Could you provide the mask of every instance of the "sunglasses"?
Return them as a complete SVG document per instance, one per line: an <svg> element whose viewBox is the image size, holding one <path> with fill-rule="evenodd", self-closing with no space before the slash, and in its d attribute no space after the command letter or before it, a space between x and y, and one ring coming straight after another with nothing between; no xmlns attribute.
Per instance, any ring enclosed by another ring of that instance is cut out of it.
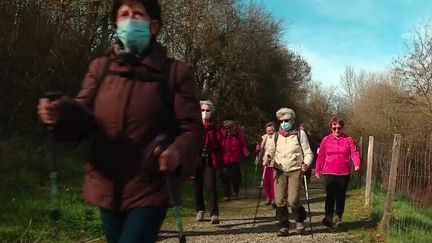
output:
<svg viewBox="0 0 432 243"><path fill-rule="evenodd" d="M284 119L286 120L282 120L280 121L287 123L292 121L289 119Z"/></svg>
<svg viewBox="0 0 432 243"><path fill-rule="evenodd" d="M334 131L338 130L342 130L342 127L332 127L331 129Z"/></svg>
<svg viewBox="0 0 432 243"><path fill-rule="evenodd" d="M202 112L206 111L204 112L210 112L210 109L201 109L201 113Z"/></svg>

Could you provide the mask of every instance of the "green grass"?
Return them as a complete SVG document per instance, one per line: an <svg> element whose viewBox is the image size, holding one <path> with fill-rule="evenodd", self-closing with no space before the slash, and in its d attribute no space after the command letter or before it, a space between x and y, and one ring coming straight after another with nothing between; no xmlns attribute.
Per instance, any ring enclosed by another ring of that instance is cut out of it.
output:
<svg viewBox="0 0 432 243"><path fill-rule="evenodd" d="M349 190L346 202L344 215L343 218L344 223L343 224L342 231L348 231L351 236L352 234L352 240L355 242L383 242L381 233L380 235L376 230L379 222L379 217L373 214L372 209L364 206L364 197L365 193L363 188L354 188ZM354 179L351 183L355 183Z"/></svg>
<svg viewBox="0 0 432 243"><path fill-rule="evenodd" d="M51 148L44 139L27 138L15 138L11 140L0 142L0 199L1 203L0 210L0 238L2 242L75 242L97 237L101 234L98 210L83 203L80 193L80 189L83 176L82 162L86 155L79 149L72 152L60 147L56 147L58 154L58 178L59 192L55 198L57 203L53 204L49 188L49 180L48 175L51 168L50 160L48 155ZM60 215L53 214L55 206L59 209Z"/></svg>
<svg viewBox="0 0 432 243"><path fill-rule="evenodd" d="M86 146L83 145L73 150L59 146L53 147L57 152L57 161L59 193L56 198L59 215L54 214L48 174L52 166L49 154L53 149L52 145L46 139L38 137L18 137L8 140L0 141L0 242L79 242L103 236L98 209L87 205L83 202L80 191L83 178L83 167L86 160ZM182 214L186 217L195 217L193 194L193 187L191 182L187 182L184 187L183 194L183 205ZM252 184L254 166L252 162L252 157L242 167L242 178L244 186L245 170L247 168L248 184ZM173 213L169 210L165 224L173 223ZM219 177L218 179L220 190L219 198L222 199L222 189ZM258 185L259 175L256 175L253 185ZM245 192L242 185L241 193Z"/></svg>
<svg viewBox="0 0 432 243"><path fill-rule="evenodd" d="M390 222L390 227L387 229L382 229L384 235L388 242L393 243L418 242L432 242L432 236L430 233L432 230L432 210L425 209L418 206L406 199L401 197L396 197L393 203L393 214L394 216ZM373 192L373 214L381 216L383 215L384 204L386 196L380 189L376 188Z"/></svg>

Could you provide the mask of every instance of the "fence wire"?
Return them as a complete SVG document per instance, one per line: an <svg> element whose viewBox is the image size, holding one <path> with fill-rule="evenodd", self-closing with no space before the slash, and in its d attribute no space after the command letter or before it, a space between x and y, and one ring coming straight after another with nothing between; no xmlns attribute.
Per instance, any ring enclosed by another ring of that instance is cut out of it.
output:
<svg viewBox="0 0 432 243"><path fill-rule="evenodd" d="M432 242L432 235L428 232L432 232L432 136L427 139L415 141L402 139L396 183L395 197L393 201L393 217L387 232L389 236L389 242ZM385 201L389 180L390 167L392 159L392 143L386 142L374 142L374 156L372 178L372 184L374 189L373 204L381 215L384 209Z"/></svg>

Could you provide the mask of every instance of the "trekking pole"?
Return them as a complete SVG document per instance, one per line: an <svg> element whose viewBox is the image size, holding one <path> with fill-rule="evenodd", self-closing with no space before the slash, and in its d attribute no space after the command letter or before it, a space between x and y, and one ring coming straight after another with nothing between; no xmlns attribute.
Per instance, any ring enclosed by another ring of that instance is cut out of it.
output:
<svg viewBox="0 0 432 243"><path fill-rule="evenodd" d="M180 243L186 243L186 237L184 233L183 228L181 214L181 200L180 193L178 189L178 182L176 176L174 172L165 172L164 175L167 189L169 196L170 204L172 207L174 214L176 227L178 234L178 238ZM168 146L168 139L165 134L163 134L156 137L153 147L152 151L159 145L164 151Z"/></svg>
<svg viewBox="0 0 432 243"><path fill-rule="evenodd" d="M247 169L247 164L244 166L245 170L245 183L243 184L245 184L244 188L245 192L245 198L247 198L247 185L248 187L247 182L247 176L248 172L247 174L248 167Z"/></svg>
<svg viewBox="0 0 432 243"><path fill-rule="evenodd" d="M58 184L57 179L58 181L57 160L57 151L52 132L53 128L53 125L45 125L45 128L48 133L49 141L49 150L48 154L50 162L49 174L50 196L50 210L49 214L50 218L54 220L58 220L60 216L60 210L58 207L57 198L58 200ZM59 99L62 95L62 93L57 91L47 92L43 94L41 98L47 98L50 102Z"/></svg>
<svg viewBox="0 0 432 243"><path fill-rule="evenodd" d="M184 233L183 228L181 214L181 199L179 193L177 189L177 182L176 178L174 174L168 171L165 175L166 184L169 195L171 205L174 213L175 219L176 228L178 233L179 242L182 243L186 243L186 237Z"/></svg>
<svg viewBox="0 0 432 243"><path fill-rule="evenodd" d="M252 179L252 183L256 182L255 181L255 177L257 172L258 164L259 161L258 160L259 158L258 153L255 157L255 167Z"/></svg>
<svg viewBox="0 0 432 243"><path fill-rule="evenodd" d="M264 186L264 178L266 173L267 167L267 165L265 165L264 168L261 179L259 191L258 200L256 208L254 217L253 226L255 226L255 224L257 216L259 206L261 198L262 190Z"/></svg>
<svg viewBox="0 0 432 243"><path fill-rule="evenodd" d="M309 198L308 187L306 175L303 175L304 183L305 192L306 196L306 200L308 208L309 219L311 231L311 235L313 239L313 229L311 216L310 203Z"/></svg>

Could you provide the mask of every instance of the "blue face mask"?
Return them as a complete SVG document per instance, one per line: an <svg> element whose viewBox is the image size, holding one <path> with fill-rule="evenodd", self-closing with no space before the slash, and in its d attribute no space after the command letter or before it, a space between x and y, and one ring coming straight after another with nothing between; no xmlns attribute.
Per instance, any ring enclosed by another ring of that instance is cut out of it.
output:
<svg viewBox="0 0 432 243"><path fill-rule="evenodd" d="M117 23L116 33L118 37L125 47L130 49L134 53L138 54L147 48L149 44L151 39L151 35L150 26L149 22L144 20L131 19L127 19Z"/></svg>
<svg viewBox="0 0 432 243"><path fill-rule="evenodd" d="M281 128L286 131L288 131L292 129L292 124L290 122L286 122L284 120L281 124Z"/></svg>

